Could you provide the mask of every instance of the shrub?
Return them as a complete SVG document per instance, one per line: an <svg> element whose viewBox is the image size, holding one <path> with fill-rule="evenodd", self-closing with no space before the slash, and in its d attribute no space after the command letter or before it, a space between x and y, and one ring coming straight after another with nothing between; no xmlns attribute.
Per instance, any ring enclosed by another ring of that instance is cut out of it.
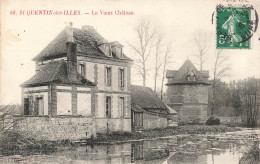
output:
<svg viewBox="0 0 260 164"><path fill-rule="evenodd" d="M220 123L220 119L213 115L206 121L207 126L208 125L219 125Z"/></svg>

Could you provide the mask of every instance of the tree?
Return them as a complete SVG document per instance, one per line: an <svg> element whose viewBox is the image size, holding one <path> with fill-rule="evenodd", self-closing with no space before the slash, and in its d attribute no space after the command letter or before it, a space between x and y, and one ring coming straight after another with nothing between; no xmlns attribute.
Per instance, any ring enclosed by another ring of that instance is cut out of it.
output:
<svg viewBox="0 0 260 164"><path fill-rule="evenodd" d="M155 67L154 82L154 92L156 92L157 84L157 80L159 73L160 68L162 64L162 62L161 62L159 57L161 53L161 49L163 45L162 43L163 43L164 36L161 32L157 32L156 34L155 45Z"/></svg>
<svg viewBox="0 0 260 164"><path fill-rule="evenodd" d="M256 127L257 125L259 115L260 105L260 81L256 79L252 78L248 79L243 81L241 98L242 98L242 105L245 110L246 118L246 123L248 127Z"/></svg>
<svg viewBox="0 0 260 164"><path fill-rule="evenodd" d="M147 67L147 62L151 54L151 50L152 50L155 33L155 29L152 25L150 20L145 18L141 18L135 27L134 30L137 36L137 44L129 44L129 46L135 53L138 57L135 61L134 65L137 70L139 75L141 75L141 76L143 80L143 86L146 86L147 71L148 73L149 69Z"/></svg>
<svg viewBox="0 0 260 164"><path fill-rule="evenodd" d="M213 72L212 89L212 104L211 115L215 114L214 113L215 108L216 90L218 89L218 85L223 77L227 76L230 69L230 67L227 62L228 61L228 57L223 55L221 52L223 51L218 49L215 55L213 68Z"/></svg>
<svg viewBox="0 0 260 164"><path fill-rule="evenodd" d="M172 48L172 42L170 41L167 45L165 53L163 57L162 68L163 66L162 74L161 89L161 99L163 99L163 90L164 82L166 74L166 70L168 65L170 62L170 55Z"/></svg>
<svg viewBox="0 0 260 164"><path fill-rule="evenodd" d="M234 108L236 116L237 117L242 115L242 104L240 96L239 89L235 89L231 92L233 92L232 95L231 99L232 103L232 107Z"/></svg>
<svg viewBox="0 0 260 164"><path fill-rule="evenodd" d="M207 60L207 53L210 47L211 42L211 38L209 34L204 31L200 30L196 32L194 37L194 41L196 46L196 51L198 51L194 54L193 55L199 62L200 72L203 68L203 66Z"/></svg>

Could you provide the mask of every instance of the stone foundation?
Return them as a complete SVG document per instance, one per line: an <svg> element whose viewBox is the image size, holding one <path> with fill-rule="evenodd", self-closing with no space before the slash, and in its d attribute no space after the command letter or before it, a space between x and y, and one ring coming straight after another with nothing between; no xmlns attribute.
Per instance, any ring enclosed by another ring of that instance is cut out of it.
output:
<svg viewBox="0 0 260 164"><path fill-rule="evenodd" d="M48 140L52 141L63 140L76 140L90 138L91 136L96 137L96 135L95 122L93 118L87 117L72 116L70 117L66 116L66 117L62 116L50 117L46 116L40 117L26 116L28 117L22 116L18 116L14 117L14 130L26 138L33 138L36 140Z"/></svg>

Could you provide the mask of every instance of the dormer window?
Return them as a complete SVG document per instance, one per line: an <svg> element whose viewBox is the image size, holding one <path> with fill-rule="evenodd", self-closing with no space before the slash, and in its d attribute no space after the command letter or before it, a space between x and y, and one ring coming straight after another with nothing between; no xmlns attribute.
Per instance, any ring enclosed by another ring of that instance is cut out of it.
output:
<svg viewBox="0 0 260 164"><path fill-rule="evenodd" d="M123 57L122 47L117 46L116 49L117 56L122 59Z"/></svg>
<svg viewBox="0 0 260 164"><path fill-rule="evenodd" d="M109 45L104 45L105 53L107 56L112 57L112 55L111 46Z"/></svg>
<svg viewBox="0 0 260 164"><path fill-rule="evenodd" d="M79 72L81 76L85 76L85 65L83 64L79 64Z"/></svg>
<svg viewBox="0 0 260 164"><path fill-rule="evenodd" d="M195 69L190 69L189 74L188 72L187 80L190 81L196 81L196 74L194 70Z"/></svg>
<svg viewBox="0 0 260 164"><path fill-rule="evenodd" d="M123 46L123 45L117 41L113 41L115 42L110 42L111 47L112 45L112 50L113 54L114 54L118 57L116 58L123 59L123 48L122 50Z"/></svg>

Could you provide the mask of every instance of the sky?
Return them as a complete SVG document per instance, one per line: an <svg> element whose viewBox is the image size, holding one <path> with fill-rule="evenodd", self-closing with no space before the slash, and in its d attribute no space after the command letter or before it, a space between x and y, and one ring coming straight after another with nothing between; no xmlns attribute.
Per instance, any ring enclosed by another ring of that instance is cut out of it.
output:
<svg viewBox="0 0 260 164"><path fill-rule="evenodd" d="M200 30L210 34L211 38L210 43L210 48L207 54L208 59L203 69L210 71L211 79L212 75L213 58L216 51L216 24L211 22L212 15L215 11L217 4L221 4L226 5L231 2L221 1L200 0L196 1L188 0L164 0L160 1L150 0L139 1L135 0L131 1L121 0L102 0L98 1L94 0L67 0L63 1L55 0L47 0L43 1L37 0L25 0L21 1L9 0L3 0L1 3L1 68L1 86L0 90L1 96L0 104L12 104L21 102L21 89L19 85L31 77L35 74L35 63L31 60L34 57L67 26L68 22L73 22L73 26L77 28L86 25L92 25L107 41L118 41L124 45L124 52L129 58L136 59L136 54L128 47L128 43L136 43L136 34L133 28L140 18L145 18L150 19L153 24L165 34L165 43L170 39L172 42L171 63L167 69L178 69L187 58L196 63L192 55L195 51L194 41L193 39L196 31ZM260 78L260 28L254 34L251 40L252 46L250 50L223 50L222 53L228 57L228 63L231 68L229 75L223 79L224 81L237 80L249 77L253 77ZM27 15L27 12L32 12L38 10L52 10L56 11L73 10L80 11L83 15ZM154 61L152 56L147 65L151 68L147 80L147 86L153 88L154 84L153 79L154 70L153 72ZM241 1L233 2L234 6L242 3L253 5L260 16L260 1L239 0ZM99 10L115 12L116 10L134 12L134 15L101 15ZM141 85L142 81L133 68L132 73L132 84ZM92 15L92 11L100 13L98 15ZM12 15L10 11L16 11L16 15ZM24 11L24 15L20 15L20 11ZM162 78L160 74L159 80Z"/></svg>

